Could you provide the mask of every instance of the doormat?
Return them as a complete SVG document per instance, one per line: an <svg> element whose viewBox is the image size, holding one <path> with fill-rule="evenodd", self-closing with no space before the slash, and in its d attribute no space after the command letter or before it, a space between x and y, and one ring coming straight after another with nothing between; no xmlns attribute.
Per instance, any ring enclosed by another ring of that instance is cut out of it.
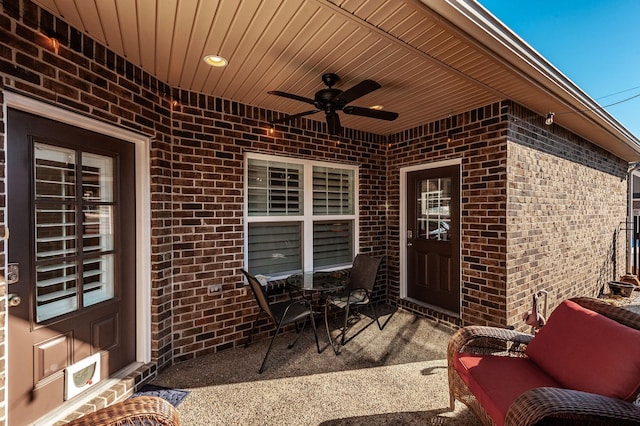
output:
<svg viewBox="0 0 640 426"><path fill-rule="evenodd" d="M131 396L131 398L139 396L153 396L160 397L171 403L175 407L177 407L189 393L189 391L178 389L168 388L151 384L146 384L144 386Z"/></svg>

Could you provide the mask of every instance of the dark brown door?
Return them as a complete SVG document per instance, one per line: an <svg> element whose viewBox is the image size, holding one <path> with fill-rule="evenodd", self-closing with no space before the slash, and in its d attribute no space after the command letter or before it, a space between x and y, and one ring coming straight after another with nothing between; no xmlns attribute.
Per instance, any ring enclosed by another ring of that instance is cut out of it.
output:
<svg viewBox="0 0 640 426"><path fill-rule="evenodd" d="M459 314L460 286L460 234L459 230L460 204L460 170L458 165L410 172L407 176L407 297L454 312Z"/></svg>
<svg viewBox="0 0 640 426"><path fill-rule="evenodd" d="M19 264L19 280L7 286L12 300L22 299L18 305L9 307L8 331L9 367L7 371L10 425L29 424L97 383L92 363L79 373L70 374L91 356L100 358L100 379L105 378L135 360L135 249L134 149L132 144L68 125L10 109L8 113L7 177L9 241L7 262Z"/></svg>

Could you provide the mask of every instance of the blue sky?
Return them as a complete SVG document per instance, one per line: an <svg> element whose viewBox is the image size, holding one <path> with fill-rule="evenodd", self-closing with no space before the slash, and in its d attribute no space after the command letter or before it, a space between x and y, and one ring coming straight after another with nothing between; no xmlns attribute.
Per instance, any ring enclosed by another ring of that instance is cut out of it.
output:
<svg viewBox="0 0 640 426"><path fill-rule="evenodd" d="M477 0L487 9L536 50L599 104L605 106L637 96L633 99L605 108L612 115L637 137L640 138L640 0L558 0L554 1L532 0Z"/></svg>

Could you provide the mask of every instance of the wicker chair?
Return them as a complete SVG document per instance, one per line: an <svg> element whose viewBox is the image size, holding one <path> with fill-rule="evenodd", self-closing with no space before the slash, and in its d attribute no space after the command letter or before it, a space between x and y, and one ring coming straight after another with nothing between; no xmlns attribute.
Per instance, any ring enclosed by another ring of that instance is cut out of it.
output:
<svg viewBox="0 0 640 426"><path fill-rule="evenodd" d="M569 389L548 387L541 387L528 390L515 399L507 411L504 425L636 425L640 424L640 407L626 401ZM525 349L534 336L516 331L484 326L470 326L461 328L450 339L448 347L448 372L450 399L450 408L454 411L456 399L470 407L484 425L496 425L493 420L462 379L454 367L454 354L461 352L477 354L487 354L516 357L526 357ZM625 309L619 308L593 298L575 298L570 300L587 309L594 311L628 327L640 330L640 315Z"/></svg>
<svg viewBox="0 0 640 426"><path fill-rule="evenodd" d="M91 413L85 415L68 423L71 426L123 426L128 425L145 426L155 426L159 425L170 426L179 426L180 422L177 410L167 401L161 398L152 396L142 396L125 400Z"/></svg>

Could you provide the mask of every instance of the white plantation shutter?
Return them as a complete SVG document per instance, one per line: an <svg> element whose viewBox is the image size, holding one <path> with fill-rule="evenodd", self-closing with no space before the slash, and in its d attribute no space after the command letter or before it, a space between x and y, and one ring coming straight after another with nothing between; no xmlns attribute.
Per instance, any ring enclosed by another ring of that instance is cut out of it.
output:
<svg viewBox="0 0 640 426"><path fill-rule="evenodd" d="M299 164L293 164L277 161L255 160L249 162L248 173L248 215L253 216L287 216L303 214L303 166Z"/></svg>
<svg viewBox="0 0 640 426"><path fill-rule="evenodd" d="M316 215L331 215L354 214L354 171L334 168L313 166L313 213Z"/></svg>
<svg viewBox="0 0 640 426"><path fill-rule="evenodd" d="M257 271L256 274L264 274L268 275L302 270L302 258L301 223L280 222L278 223L249 223L249 259L250 271Z"/></svg>
<svg viewBox="0 0 640 426"><path fill-rule="evenodd" d="M352 221L347 220L343 221L318 221L314 222L313 251L313 260L314 268L322 267L343 265L351 263L353 259L353 230Z"/></svg>
<svg viewBox="0 0 640 426"><path fill-rule="evenodd" d="M250 273L279 277L304 270L329 269L343 267L351 263L357 246L356 218L357 204L357 167L338 165L255 154L247 154L246 165L245 219L247 266Z"/></svg>
<svg viewBox="0 0 640 426"><path fill-rule="evenodd" d="M36 321L43 321L114 297L113 279L114 275L113 234L114 201L113 197L114 175L113 158L35 142L34 147L35 246L36 294ZM82 298L78 297L81 290Z"/></svg>

